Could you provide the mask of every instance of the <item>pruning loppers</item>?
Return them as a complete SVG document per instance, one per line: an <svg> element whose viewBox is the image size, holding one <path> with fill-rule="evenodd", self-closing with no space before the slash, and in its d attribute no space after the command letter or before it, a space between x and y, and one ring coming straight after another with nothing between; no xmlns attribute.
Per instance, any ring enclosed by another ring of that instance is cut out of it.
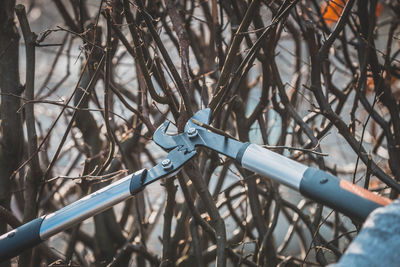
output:
<svg viewBox="0 0 400 267"><path fill-rule="evenodd" d="M178 173L182 166L197 154L196 147L200 146L208 148L235 160L244 168L274 180L300 192L304 196L330 207L347 215L352 218L361 222L376 208L390 204L391 200L377 195L367 190L318 169L304 165L255 144L245 143L239 141L226 135L210 131L208 125L211 113L210 109L204 109L197 112L187 123L183 133L172 135L167 134L169 121L164 122L155 132L153 136L153 141L169 153L166 158L149 170L145 169L140 170L105 187L55 212L36 219L0 236L0 262L16 256L24 250L34 246L54 235L86 219L95 215L136 194L149 184L159 179L171 177Z"/></svg>
<svg viewBox="0 0 400 267"><path fill-rule="evenodd" d="M345 214L353 219L362 222L376 208L390 204L392 200L373 193L348 181L336 177L319 169L307 166L255 144L241 142L225 134L221 134L208 130L208 124L211 113L210 109L204 109L197 112L187 123L185 127L185 134L169 135L166 132L169 122L165 122L159 129L153 138L156 143L167 151L180 146L189 147L202 146L215 151L236 160L243 168L247 169L283 184L299 192L304 196Z"/></svg>

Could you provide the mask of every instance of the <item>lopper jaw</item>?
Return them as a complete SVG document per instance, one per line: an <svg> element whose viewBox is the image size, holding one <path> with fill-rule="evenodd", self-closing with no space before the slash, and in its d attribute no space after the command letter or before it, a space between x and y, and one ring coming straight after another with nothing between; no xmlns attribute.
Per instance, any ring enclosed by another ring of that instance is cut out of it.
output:
<svg viewBox="0 0 400 267"><path fill-rule="evenodd" d="M169 121L164 122L155 132L152 140L166 151L170 151L176 148L185 153L192 153L197 146L203 146L232 158L236 158L238 154L245 144L234 139L209 131L201 125L208 125L210 121L211 109L207 108L197 112L193 117L189 119L185 126L183 133L175 134L171 135L166 133L169 125Z"/></svg>
<svg viewBox="0 0 400 267"><path fill-rule="evenodd" d="M193 135L198 128L205 129L192 122L193 119L202 123L207 124L209 123L210 117L211 112L209 108L198 111L186 124L183 133L175 134L171 135L167 134L167 131L171 121L166 121L161 125L157 129L153 135L153 141L158 145L164 149L165 151L169 151L179 146L181 147L185 145L187 146L186 148L191 150L194 149L194 144L189 140L194 138Z"/></svg>

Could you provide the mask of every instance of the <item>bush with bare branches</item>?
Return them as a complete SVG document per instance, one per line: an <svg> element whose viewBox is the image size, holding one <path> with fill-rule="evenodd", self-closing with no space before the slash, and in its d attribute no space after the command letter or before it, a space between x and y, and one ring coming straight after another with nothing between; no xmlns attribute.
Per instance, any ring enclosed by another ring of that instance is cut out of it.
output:
<svg viewBox="0 0 400 267"><path fill-rule="evenodd" d="M1 100L0 193L0 233L55 210L132 172L155 165L164 154L150 139L156 128L166 119L171 120L179 132L198 109L210 106L213 116L213 126L243 141L252 141L308 165L313 165L393 199L397 197L400 177L399 34L400 4L396 1L356 0L202 1L169 0L157 1L133 0L86 1L36 0L25 1L27 9L13 0L2 0L0 4L0 78ZM156 183L128 201L66 231L34 249L20 254L18 266L38 266L42 263L73 266L210 266L277 266L324 265L338 260L360 227L343 215L306 199L268 179L245 170L235 162L207 150L203 150L175 178Z"/></svg>

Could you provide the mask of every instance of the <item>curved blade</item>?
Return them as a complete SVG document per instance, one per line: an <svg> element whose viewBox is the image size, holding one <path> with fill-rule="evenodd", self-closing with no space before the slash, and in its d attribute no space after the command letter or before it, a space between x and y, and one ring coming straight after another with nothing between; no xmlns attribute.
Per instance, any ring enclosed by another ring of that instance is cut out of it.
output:
<svg viewBox="0 0 400 267"><path fill-rule="evenodd" d="M195 113L191 119L189 119L185 126L184 131L187 132L189 128L194 127L194 128L199 127L191 121L194 119L202 123L207 124L208 124L210 120L211 110L210 108L206 108L206 109L199 110L199 111Z"/></svg>
<svg viewBox="0 0 400 267"><path fill-rule="evenodd" d="M165 121L164 123L157 128L153 135L153 141L158 145L164 149L166 150L170 150L178 146L179 145L175 142L174 138L166 133L170 123L169 121Z"/></svg>

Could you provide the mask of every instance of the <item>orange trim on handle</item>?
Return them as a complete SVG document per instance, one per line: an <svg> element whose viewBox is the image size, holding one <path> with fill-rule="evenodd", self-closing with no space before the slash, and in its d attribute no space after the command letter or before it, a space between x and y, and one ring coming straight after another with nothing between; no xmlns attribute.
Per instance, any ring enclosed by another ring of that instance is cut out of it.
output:
<svg viewBox="0 0 400 267"><path fill-rule="evenodd" d="M346 180L340 180L340 187L357 195L364 198L374 202L382 206L384 206L388 205L392 203L392 200L378 195L373 193Z"/></svg>

